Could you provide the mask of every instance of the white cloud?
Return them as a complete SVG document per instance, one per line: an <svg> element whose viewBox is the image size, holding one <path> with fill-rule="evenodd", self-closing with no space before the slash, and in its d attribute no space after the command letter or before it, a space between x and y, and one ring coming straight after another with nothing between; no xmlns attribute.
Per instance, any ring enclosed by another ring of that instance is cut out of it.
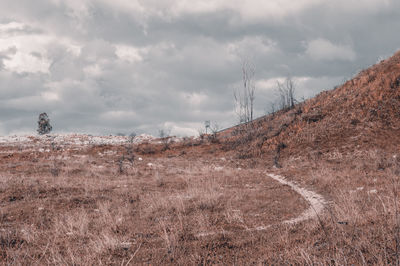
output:
<svg viewBox="0 0 400 266"><path fill-rule="evenodd" d="M0 34L2 35L6 34L10 34L9 31L18 30L23 30L25 27L26 26L22 23L17 22L13 21L13 22L6 23L4 24L0 24Z"/></svg>
<svg viewBox="0 0 400 266"><path fill-rule="evenodd" d="M257 90L266 91L271 91L276 90L277 86L277 82L279 82L281 83L285 81L285 77L274 77L276 78L265 79L261 79L256 81L256 86Z"/></svg>
<svg viewBox="0 0 400 266"><path fill-rule="evenodd" d="M116 45L116 55L121 59L127 61L131 63L135 62L139 62L143 60L141 53L143 53L144 52L135 47L126 45Z"/></svg>
<svg viewBox="0 0 400 266"><path fill-rule="evenodd" d="M127 10L129 11L145 13L146 11L146 5L148 5L151 1L130 0L114 0L111 2L108 0L99 0L105 4L110 6L116 9L123 10ZM159 3L162 5L163 1Z"/></svg>
<svg viewBox="0 0 400 266"><path fill-rule="evenodd" d="M63 45L67 48L65 49L72 54L77 57L80 56L82 47L80 45L76 44L73 43L66 39L62 39L58 41Z"/></svg>
<svg viewBox="0 0 400 266"><path fill-rule="evenodd" d="M103 119L113 121L119 121L126 122L132 120L136 117L136 113L132 111L118 110L111 110L113 111L108 111L100 115L102 116L99 116Z"/></svg>
<svg viewBox="0 0 400 266"><path fill-rule="evenodd" d="M11 49L15 49L16 52L12 55L8 55L3 61L6 69L18 73L26 72L31 73L49 73L49 68L53 60L49 56L48 51L49 45L56 43L61 45L66 51L70 52L75 56L79 56L81 52L81 46L76 42L64 36L61 37L43 33L36 32L32 32L26 24L18 22L12 22L4 24L0 24L0 52Z"/></svg>
<svg viewBox="0 0 400 266"><path fill-rule="evenodd" d="M295 76L290 78L294 82L295 90L295 96L297 100L306 99L315 96L316 93L322 90L326 90L331 89L342 82L343 77L333 77L323 76L319 77L301 76ZM256 81L256 87L259 94L269 95L271 96L278 97L279 95L277 83L284 83L287 78L282 76L268 79L261 79Z"/></svg>
<svg viewBox="0 0 400 266"><path fill-rule="evenodd" d="M203 93L195 93L197 92L190 93L182 92L181 94L181 98L183 102L185 102L192 108L199 107L207 101L208 97Z"/></svg>
<svg viewBox="0 0 400 266"><path fill-rule="evenodd" d="M89 77L98 77L102 74L102 70L100 65L98 64L93 64L91 65L85 66L83 70L85 74Z"/></svg>
<svg viewBox="0 0 400 266"><path fill-rule="evenodd" d="M43 91L41 94L42 98L46 101L50 102L55 101L60 101L61 99L61 98L58 92L54 90L50 90L46 91Z"/></svg>
<svg viewBox="0 0 400 266"><path fill-rule="evenodd" d="M334 88L334 86L338 85L343 81L343 77L339 76L321 76L319 77L306 77L294 79L296 87L296 96L298 100L305 99L315 96L319 92L323 90L329 90Z"/></svg>
<svg viewBox="0 0 400 266"><path fill-rule="evenodd" d="M12 48L16 50L14 54L3 60L6 69L12 71L19 73L26 72L34 73L39 72L47 73L51 62L45 57L46 51L44 45L49 41L49 37L36 34L25 34L22 30L26 28L24 24L15 22L11 22L6 24L0 24L0 51ZM19 32L12 32L14 31L21 31Z"/></svg>
<svg viewBox="0 0 400 266"><path fill-rule="evenodd" d="M194 136L198 135L198 129L200 129L204 127L204 125L200 123L183 123L169 122L165 122L162 127L168 130L171 130L170 135L177 136Z"/></svg>
<svg viewBox="0 0 400 266"><path fill-rule="evenodd" d="M50 64L50 61L44 58L39 58L30 54L25 53L21 52L17 52L16 54L9 59L6 59L3 61L6 69L12 71L19 73L28 72L33 73L40 72L44 73L48 73Z"/></svg>
<svg viewBox="0 0 400 266"><path fill-rule="evenodd" d="M253 57L257 57L261 56L275 52L279 49L277 43L265 37L261 36L247 36L242 39L232 43L228 44L228 48L229 52L236 55L240 58ZM248 58L251 60L254 58Z"/></svg>
<svg viewBox="0 0 400 266"><path fill-rule="evenodd" d="M289 77L284 77L280 76L282 77L276 77L268 79L260 79L256 81L256 86L257 90L270 93L273 92L273 93L277 93L278 83L284 83L287 79ZM311 80L313 80L313 78L306 76L293 76L295 77L290 77L294 84L296 88L300 87L304 87L304 84L306 84Z"/></svg>
<svg viewBox="0 0 400 266"><path fill-rule="evenodd" d="M330 61L334 60L353 61L356 59L356 54L352 47L348 45L336 45L325 39L319 38L321 39L317 39L310 41L307 45L306 54L310 57L315 60L323 60Z"/></svg>

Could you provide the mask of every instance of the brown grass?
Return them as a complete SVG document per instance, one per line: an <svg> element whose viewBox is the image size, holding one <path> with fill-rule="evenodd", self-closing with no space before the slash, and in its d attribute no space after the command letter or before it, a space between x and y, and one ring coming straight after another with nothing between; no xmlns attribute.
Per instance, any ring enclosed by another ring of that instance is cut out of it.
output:
<svg viewBox="0 0 400 266"><path fill-rule="evenodd" d="M305 185L312 185L316 190L321 191L330 199L331 203L327 208L327 215L321 217L315 221L307 223L300 227L300 234L308 235L297 245L298 251L290 256L300 258L308 264L336 264L340 265L355 264L397 264L399 260L399 221L398 217L400 162L396 154L386 154L382 151L372 150L363 152L358 152L351 154L341 154L336 151L325 155L326 160L317 160L313 167L302 165L301 159L287 161L287 168L303 168L308 175L302 175L301 181ZM299 171L287 170L286 174L295 178L294 172L297 180Z"/></svg>
<svg viewBox="0 0 400 266"><path fill-rule="evenodd" d="M77 264L204 264L394 264L399 261L399 183L400 161L398 155L377 149L344 153L338 149L322 154L313 153L285 158L279 173L307 188L325 196L329 201L326 211L316 219L290 225L281 222L299 215L308 207L302 198L288 187L269 179L264 173L278 171L264 166L264 160L237 160L234 156L221 158L217 154L199 153L195 156L188 150L187 155L168 158L158 154L144 156L142 161L124 162L124 171L120 174L118 161L124 149L118 146L100 147L65 147L57 152L43 153L12 147L1 147L0 180L0 261L5 264ZM260 226L271 226L263 231L247 230ZM51 168L56 167L59 174L53 175Z"/></svg>
<svg viewBox="0 0 400 266"><path fill-rule="evenodd" d="M108 264L143 264L147 263L162 264L184 264L221 262L238 260L247 253L240 251L242 241L256 244L254 232L244 233L249 228L274 224L300 214L308 205L289 188L283 187L266 177L261 168L247 169L239 162L229 158L212 159L207 156L197 158L185 157L166 158L157 156L143 157L143 161L125 162L121 174L119 160L123 151L120 146L98 147L85 147L67 146L56 151L40 152L30 149L1 146L2 158L0 165L0 202L1 206L0 219L0 260L6 264ZM215 235L205 236L208 232L217 232ZM6 154L14 154L9 159ZM236 232L242 235L238 239ZM53 173L56 167L57 175Z"/></svg>

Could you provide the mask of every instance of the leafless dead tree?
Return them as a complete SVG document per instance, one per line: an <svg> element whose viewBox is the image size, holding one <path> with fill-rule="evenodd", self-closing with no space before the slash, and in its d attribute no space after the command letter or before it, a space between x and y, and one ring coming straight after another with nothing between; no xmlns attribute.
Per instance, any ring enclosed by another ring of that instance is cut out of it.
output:
<svg viewBox="0 0 400 266"><path fill-rule="evenodd" d="M254 111L255 91L256 90L254 78L255 74L255 67L249 60L244 60L242 64L242 76L243 88L238 89L234 91L235 107L236 112L239 118L240 123L247 123L253 120Z"/></svg>
<svg viewBox="0 0 400 266"><path fill-rule="evenodd" d="M293 80L289 77L287 77L285 81L281 83L278 81L277 83L280 100L279 105L280 103L280 108L281 110L288 109L292 109L294 106L296 101L294 96L295 92L295 84Z"/></svg>

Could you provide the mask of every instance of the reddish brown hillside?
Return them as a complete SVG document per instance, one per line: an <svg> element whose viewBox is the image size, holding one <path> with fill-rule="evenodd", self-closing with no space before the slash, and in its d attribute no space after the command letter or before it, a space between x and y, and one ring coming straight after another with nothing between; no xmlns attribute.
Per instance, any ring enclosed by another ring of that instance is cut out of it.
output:
<svg viewBox="0 0 400 266"><path fill-rule="evenodd" d="M250 153L254 155L273 154L279 145L283 147L282 156L306 155L312 153L323 153L335 149L342 151L353 151L359 149L369 149L374 147L393 150L399 149L400 139L400 51L391 57L361 72L354 78L334 90L323 92L315 97L297 105L294 109L287 111L281 111L273 116L272 115L259 119L254 126L256 133L250 138L252 145L240 145L242 153Z"/></svg>

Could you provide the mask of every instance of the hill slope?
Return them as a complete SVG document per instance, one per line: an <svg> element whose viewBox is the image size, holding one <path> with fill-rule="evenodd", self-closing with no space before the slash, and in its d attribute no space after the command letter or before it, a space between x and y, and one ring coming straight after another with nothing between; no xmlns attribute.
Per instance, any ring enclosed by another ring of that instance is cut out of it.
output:
<svg viewBox="0 0 400 266"><path fill-rule="evenodd" d="M283 157L298 155L308 152L328 152L333 149L338 149L342 151L353 151L357 149L368 149L373 147L392 150L397 149L400 142L400 51L390 58L362 71L354 78L333 90L323 92L315 97L297 105L291 110L285 110L259 119L250 127L252 132L248 138L251 145L247 142L243 145L238 145L243 153L271 155L280 147L286 149L280 149ZM237 128L222 134L236 135Z"/></svg>

